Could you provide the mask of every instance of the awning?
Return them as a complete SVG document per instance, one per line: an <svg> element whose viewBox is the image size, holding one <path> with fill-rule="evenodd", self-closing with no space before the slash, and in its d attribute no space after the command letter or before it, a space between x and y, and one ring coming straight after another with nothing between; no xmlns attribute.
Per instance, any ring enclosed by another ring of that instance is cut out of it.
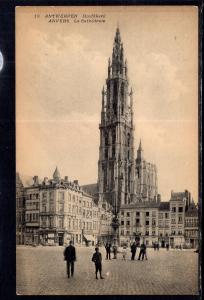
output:
<svg viewBox="0 0 204 300"><path fill-rule="evenodd" d="M91 235L84 235L85 240L90 241L95 241L95 238Z"/></svg>

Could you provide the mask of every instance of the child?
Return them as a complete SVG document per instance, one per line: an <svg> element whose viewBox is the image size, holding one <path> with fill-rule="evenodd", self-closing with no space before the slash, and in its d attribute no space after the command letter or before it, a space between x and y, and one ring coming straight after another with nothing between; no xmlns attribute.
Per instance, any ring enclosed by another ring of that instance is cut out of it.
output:
<svg viewBox="0 0 204 300"><path fill-rule="evenodd" d="M96 279L98 279L98 276L97 275L99 270L100 278L101 279L105 279L102 276L102 256L100 252L99 253L99 249L97 246L95 249L95 253L93 255L92 260L95 264L95 269Z"/></svg>

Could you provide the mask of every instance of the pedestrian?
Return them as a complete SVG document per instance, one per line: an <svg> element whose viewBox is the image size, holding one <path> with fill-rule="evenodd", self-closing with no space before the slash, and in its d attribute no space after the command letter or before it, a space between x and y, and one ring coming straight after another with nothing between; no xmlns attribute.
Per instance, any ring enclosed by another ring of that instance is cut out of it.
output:
<svg viewBox="0 0 204 300"><path fill-rule="evenodd" d="M114 257L112 258L117 259L117 246L115 244L113 247L113 251Z"/></svg>
<svg viewBox="0 0 204 300"><path fill-rule="evenodd" d="M126 260L127 250L126 251L126 246L123 246L122 254L123 260Z"/></svg>
<svg viewBox="0 0 204 300"><path fill-rule="evenodd" d="M154 251L156 251L157 247L157 245L155 241L153 245L154 247Z"/></svg>
<svg viewBox="0 0 204 300"><path fill-rule="evenodd" d="M136 248L136 243L134 242L131 246L131 254L132 252L131 260L134 260L135 258L137 247Z"/></svg>
<svg viewBox="0 0 204 300"><path fill-rule="evenodd" d="M106 254L106 261L108 258L108 250L109 244L107 243L105 244Z"/></svg>
<svg viewBox="0 0 204 300"><path fill-rule="evenodd" d="M169 244L167 242L166 246L167 252L169 249Z"/></svg>
<svg viewBox="0 0 204 300"><path fill-rule="evenodd" d="M108 259L111 260L111 244L109 242L108 246L107 251L108 249Z"/></svg>
<svg viewBox="0 0 204 300"><path fill-rule="evenodd" d="M76 252L75 248L72 244L72 241L70 241L69 244L70 245L66 247L64 251L64 260L68 261L67 262L67 275L69 279L70 277L70 272L71 270L71 275L73 278L74 272L74 264L76 260Z"/></svg>
<svg viewBox="0 0 204 300"><path fill-rule="evenodd" d="M146 251L146 245L144 244L144 240L140 247L140 251L138 259L139 261L142 255L142 260L144 260L144 258ZM147 257L146 258L147 260Z"/></svg>
<svg viewBox="0 0 204 300"><path fill-rule="evenodd" d="M97 275L99 270L100 278L101 279L105 279L102 276L102 256L100 252L99 253L99 249L97 246L95 249L95 253L93 255L92 260L95 264L95 269L96 279L98 279L98 276Z"/></svg>
<svg viewBox="0 0 204 300"><path fill-rule="evenodd" d="M159 251L160 246L159 245L159 241L157 244L157 250Z"/></svg>

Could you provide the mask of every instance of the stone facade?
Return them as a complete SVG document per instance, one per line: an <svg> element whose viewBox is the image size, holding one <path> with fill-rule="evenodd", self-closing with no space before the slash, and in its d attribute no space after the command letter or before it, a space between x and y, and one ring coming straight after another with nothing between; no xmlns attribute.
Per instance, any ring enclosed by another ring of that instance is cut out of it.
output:
<svg viewBox="0 0 204 300"><path fill-rule="evenodd" d="M112 62L109 58L108 69L108 76L106 82L106 88L102 92L102 101L101 122L99 126L100 130L100 142L98 170L99 201L103 203L106 202L113 208L118 213L121 205L130 203L134 193L134 138L133 133L134 129L133 125L132 92L129 88L127 61L124 60L124 53L119 30L117 27L112 54Z"/></svg>
<svg viewBox="0 0 204 300"><path fill-rule="evenodd" d="M196 203L192 202L185 213L185 225L184 229L185 237L185 243L187 247L192 248L198 248L199 244L198 242L199 240L199 229L198 208L195 204Z"/></svg>
<svg viewBox="0 0 204 300"><path fill-rule="evenodd" d="M121 206L120 217L119 216L120 222L119 232L120 238L120 243L131 243L137 238L140 240L145 242L147 246L151 246L154 242L158 241L158 221L159 207L159 203L150 203L143 202L127 205Z"/></svg>
<svg viewBox="0 0 204 300"><path fill-rule="evenodd" d="M25 187L25 244L38 244L39 242L39 226L40 202L40 192L39 188L37 184L34 185L30 187Z"/></svg>
<svg viewBox="0 0 204 300"><path fill-rule="evenodd" d="M25 198L24 187L20 177L18 173L16 175L16 244L24 244L25 232Z"/></svg>
<svg viewBox="0 0 204 300"><path fill-rule="evenodd" d="M75 244L80 244L84 243L89 244L96 244L100 240L99 235L105 237L111 233L110 220L112 213L106 212L103 208L96 204L92 196L86 193L79 185L77 180L73 181L74 182L69 181L67 175L63 180L60 176L58 169L56 168L52 179L44 178L43 182L39 184L39 180L37 176L33 177L34 182L32 186L25 188L26 200L25 211L26 209L26 244L36 244L40 243L44 245L61 245L66 244L69 240L73 240Z"/></svg>
<svg viewBox="0 0 204 300"><path fill-rule="evenodd" d="M135 173L136 194L138 199L142 200L142 202L147 201L153 201L157 200L158 196L157 185L157 170L156 165L148 162L144 159L143 155L143 151L141 141L140 139L140 143L137 151L137 155L135 167L136 167Z"/></svg>

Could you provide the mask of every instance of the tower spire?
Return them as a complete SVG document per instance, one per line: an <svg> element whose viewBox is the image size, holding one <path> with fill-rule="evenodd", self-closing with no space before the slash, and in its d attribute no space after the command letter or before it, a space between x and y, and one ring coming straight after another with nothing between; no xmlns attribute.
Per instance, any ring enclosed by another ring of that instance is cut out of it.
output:
<svg viewBox="0 0 204 300"><path fill-rule="evenodd" d="M143 150L142 147L141 139L140 137L140 141L138 150L142 151Z"/></svg>

